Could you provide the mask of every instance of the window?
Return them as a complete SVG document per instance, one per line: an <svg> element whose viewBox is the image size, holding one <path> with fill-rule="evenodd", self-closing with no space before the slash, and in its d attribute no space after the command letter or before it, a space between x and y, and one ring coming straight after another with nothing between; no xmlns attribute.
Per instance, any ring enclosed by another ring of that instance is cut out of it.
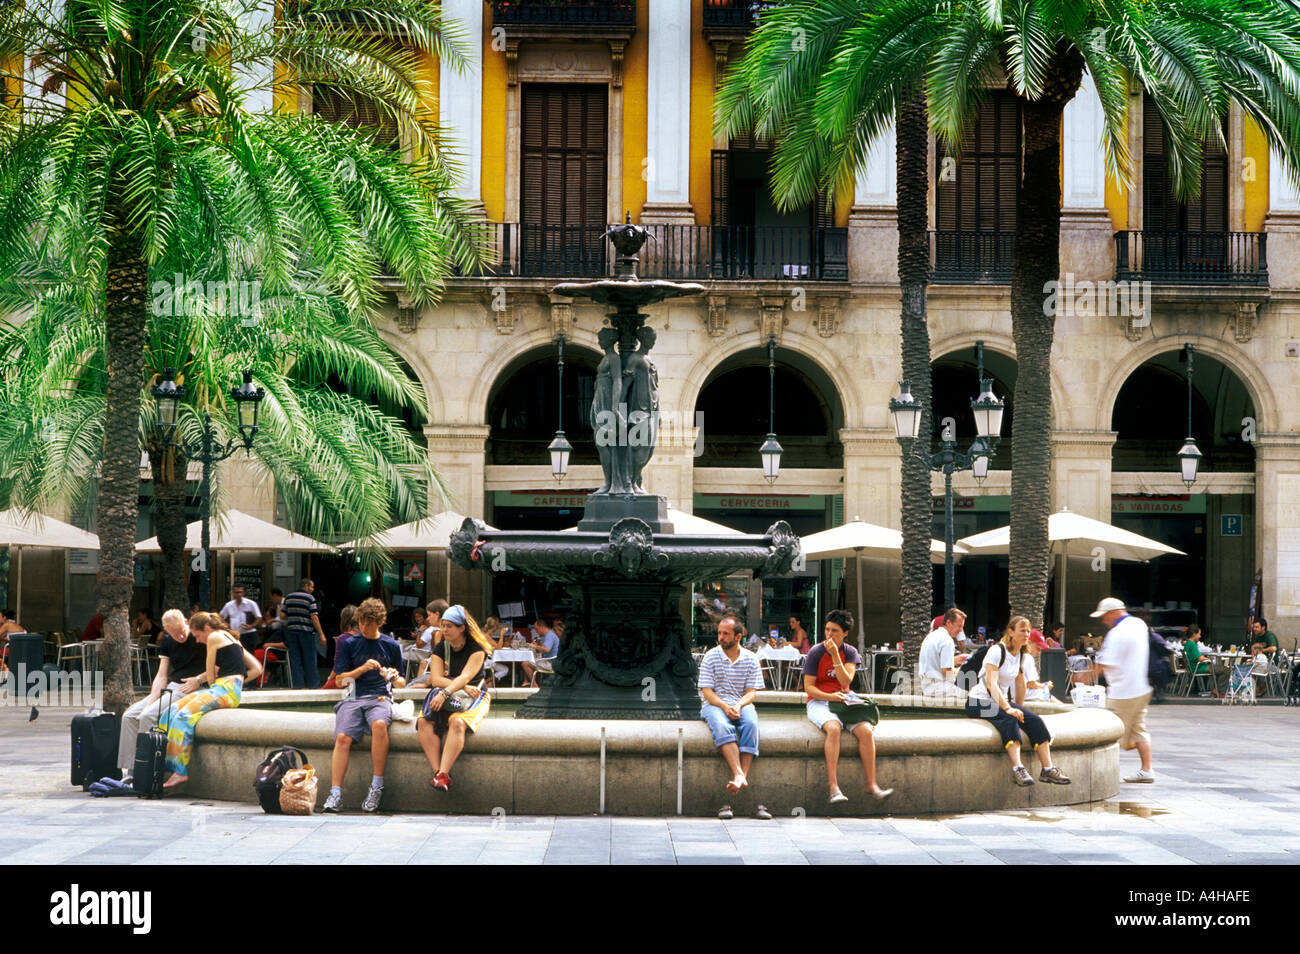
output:
<svg viewBox="0 0 1300 954"><path fill-rule="evenodd" d="M600 237L606 228L608 144L608 91L605 85L571 84L525 84L521 91L522 139L520 204L524 274L566 273L604 261L604 244Z"/></svg>
<svg viewBox="0 0 1300 954"><path fill-rule="evenodd" d="M1014 233L1021 158L1020 135L1021 124L1018 100L1010 92L993 92L980 108L964 150L956 157L945 154L941 146L937 155L936 188L936 228L940 231L969 231Z"/></svg>
<svg viewBox="0 0 1300 954"><path fill-rule="evenodd" d="M1207 141L1205 145L1199 195L1187 201L1179 201L1174 194L1170 173L1165 128L1153 101L1144 97L1143 232L1205 232L1226 233L1228 229L1227 165L1228 158L1219 142Z"/></svg>
<svg viewBox="0 0 1300 954"><path fill-rule="evenodd" d="M373 101L336 87L318 84L313 87L312 105L314 114L329 122L338 123L358 130L371 130L375 144L400 149L400 136L395 118L386 113Z"/></svg>

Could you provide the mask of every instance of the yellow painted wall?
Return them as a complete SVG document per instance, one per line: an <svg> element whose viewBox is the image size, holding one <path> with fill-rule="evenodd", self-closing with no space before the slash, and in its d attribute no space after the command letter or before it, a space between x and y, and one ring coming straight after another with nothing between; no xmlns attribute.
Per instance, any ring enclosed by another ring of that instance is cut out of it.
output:
<svg viewBox="0 0 1300 954"><path fill-rule="evenodd" d="M492 23L492 11L490 5L485 7L483 36L481 148L481 196L488 221L499 222L504 221L505 209L506 145L506 103L507 91L505 51L493 50Z"/></svg>
<svg viewBox="0 0 1300 954"><path fill-rule="evenodd" d="M691 48L690 141L690 172L689 197L697 223L703 225L711 224L713 121L714 116L715 60L712 48L703 35L703 14L704 0L692 0Z"/></svg>
<svg viewBox="0 0 1300 954"><path fill-rule="evenodd" d="M648 154L647 140L648 124L648 3L637 3L637 29L625 52L623 102L623 185L622 194L624 210L630 211L634 222L638 222L647 196L644 161ZM618 222L623 220L622 210L615 210Z"/></svg>
<svg viewBox="0 0 1300 954"><path fill-rule="evenodd" d="M1269 204L1270 159L1267 138L1257 124L1249 117L1245 117L1243 123L1243 159L1254 160L1252 170L1247 162L1237 170L1229 169L1229 174L1253 175L1253 180L1247 179L1244 183L1244 221L1243 226L1245 231L1263 231Z"/></svg>

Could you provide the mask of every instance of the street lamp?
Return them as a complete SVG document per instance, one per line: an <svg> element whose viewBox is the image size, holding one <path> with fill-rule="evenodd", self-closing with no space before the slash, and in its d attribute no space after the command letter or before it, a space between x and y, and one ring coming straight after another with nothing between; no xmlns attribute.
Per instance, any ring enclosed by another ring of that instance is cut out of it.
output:
<svg viewBox="0 0 1300 954"><path fill-rule="evenodd" d="M976 420L977 435L967 452L958 452L955 440L945 439L941 441L940 450L934 453L916 448L923 407L911 392L909 381L900 382L900 394L889 402L889 408L898 440L905 455L913 455L924 461L930 470L943 473L945 482L945 550L944 605L948 607L955 605L955 578L952 473L970 470L979 484L987 477L991 458L999 442L1005 403L993 394L992 381L983 376L983 342L976 341L976 351L980 393L970 404Z"/></svg>
<svg viewBox="0 0 1300 954"><path fill-rule="evenodd" d="M563 431L563 355L565 335L557 335L558 350L557 367L558 389L558 428L552 442L547 446L551 459L553 477L558 481L562 481L566 475L572 448Z"/></svg>
<svg viewBox="0 0 1300 954"><path fill-rule="evenodd" d="M759 450L762 461L764 479L770 485L780 476L780 462L783 450L776 437L774 422L775 358L775 336L770 336L768 343L769 371L769 431Z"/></svg>
<svg viewBox="0 0 1300 954"><path fill-rule="evenodd" d="M229 458L239 449L250 450L258 428L258 408L266 392L252 384L252 370L243 371L243 383L231 389L231 397L235 401L237 418L241 439L228 442L224 447L215 447L211 413L204 413L201 440L197 445L177 436L179 402L186 396L186 388L175 383L176 368L166 368L162 382L151 389L156 404L157 424L162 440L162 451L175 446L187 459L199 461L203 467L200 485L201 548L199 558L199 599L205 605L210 598L209 565L211 504L210 487L211 465Z"/></svg>
<svg viewBox="0 0 1300 954"><path fill-rule="evenodd" d="M1193 382L1194 346L1189 343L1184 346L1183 352L1187 365L1187 401L1188 413L1187 438L1177 455L1180 461L1181 478L1189 490L1195 482L1202 454L1198 447L1192 434L1192 402Z"/></svg>

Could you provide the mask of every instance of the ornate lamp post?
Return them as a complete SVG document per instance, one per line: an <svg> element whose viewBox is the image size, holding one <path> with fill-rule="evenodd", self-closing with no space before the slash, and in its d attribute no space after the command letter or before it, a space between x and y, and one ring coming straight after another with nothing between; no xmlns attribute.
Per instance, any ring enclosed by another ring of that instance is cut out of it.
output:
<svg viewBox="0 0 1300 954"><path fill-rule="evenodd" d="M775 359L775 336L768 340L769 374L769 431L760 449L764 478L770 485L780 476L780 460L784 450L776 439L774 421Z"/></svg>
<svg viewBox="0 0 1300 954"><path fill-rule="evenodd" d="M560 334L557 338L558 352L557 364L558 390L558 428L554 438L548 447L551 459L553 477L559 482L563 480L566 475L572 447L565 434L563 427L563 356L565 336Z"/></svg>
<svg viewBox="0 0 1300 954"><path fill-rule="evenodd" d="M1192 406L1194 351L1193 345L1189 343L1184 346L1183 352L1187 365L1187 394L1188 420L1186 441L1177 454L1180 461L1181 477L1186 487L1190 490L1196 480L1200 461L1203 456L1192 435Z"/></svg>
<svg viewBox="0 0 1300 954"><path fill-rule="evenodd" d="M992 393L992 381L983 376L983 343L977 341L976 348L980 394L970 403L976 424L977 435L966 452L958 452L955 440L946 436L940 443L940 449L934 453L916 448L923 406L910 392L910 381L900 382L900 394L890 401L889 407L898 440L905 454L914 454L925 461L930 470L945 474L945 553L944 606L955 605L955 577L952 474L970 469L976 480L981 483L987 476L991 457L999 441L1005 403Z"/></svg>
<svg viewBox="0 0 1300 954"><path fill-rule="evenodd" d="M210 496L210 477L211 465L229 458L239 449L250 450L258 428L259 405L266 392L252 383L252 370L242 371L243 383L231 389L231 397L235 402L241 439L228 442L224 447L214 447L214 434L210 412L204 414L201 441L196 445L176 436L179 403L186 395L185 388L174 383L176 368L166 368L163 382L151 389L156 402L157 424L162 440L162 450L176 446L187 459L198 460L202 465L200 489L201 531L201 549L199 559L199 595L201 604L206 604L210 598L210 571L209 566L211 501Z"/></svg>

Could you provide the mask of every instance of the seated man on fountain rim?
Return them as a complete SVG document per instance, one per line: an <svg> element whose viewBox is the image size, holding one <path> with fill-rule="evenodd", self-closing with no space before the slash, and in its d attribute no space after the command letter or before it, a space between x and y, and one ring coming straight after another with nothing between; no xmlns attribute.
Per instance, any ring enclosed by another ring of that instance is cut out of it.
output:
<svg viewBox="0 0 1300 954"><path fill-rule="evenodd" d="M727 613L719 621L717 631L718 645L708 651L700 662L698 685L702 702L701 716L711 730L715 742L731 774L725 790L735 795L748 786L747 774L758 751L759 739L758 718L753 702L756 691L764 686L760 663L755 654L741 647L740 643L746 628L736 616ZM718 817L728 821L734 816L730 804L723 804ZM761 803L756 810L757 817L767 821L773 816Z"/></svg>

